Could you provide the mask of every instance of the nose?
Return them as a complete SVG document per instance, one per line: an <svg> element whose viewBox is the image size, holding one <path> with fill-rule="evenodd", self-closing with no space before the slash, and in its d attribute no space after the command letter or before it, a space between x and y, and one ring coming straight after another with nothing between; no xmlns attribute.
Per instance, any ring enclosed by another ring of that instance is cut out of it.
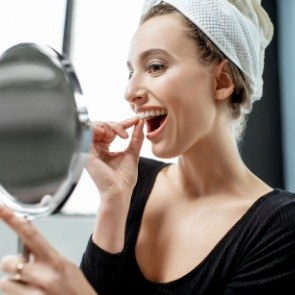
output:
<svg viewBox="0 0 295 295"><path fill-rule="evenodd" d="M135 106L142 105L147 99L147 90L144 84L144 80L139 76L136 76L134 73L130 79L129 79L125 92L125 98L131 105Z"/></svg>

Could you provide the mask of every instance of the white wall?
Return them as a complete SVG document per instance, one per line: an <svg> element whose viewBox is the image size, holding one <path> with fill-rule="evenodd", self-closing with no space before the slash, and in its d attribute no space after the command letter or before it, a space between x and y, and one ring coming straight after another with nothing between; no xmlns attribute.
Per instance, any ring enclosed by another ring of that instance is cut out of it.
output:
<svg viewBox="0 0 295 295"><path fill-rule="evenodd" d="M85 0L81 1L76 1L73 41L71 60L77 73L84 95L89 114L92 121L117 121L125 119L134 115L124 98L124 91L128 76L128 72L126 64L129 43L138 25L141 10L142 0L107 1L96 1ZM99 203L98 193L86 171L84 171L80 180L75 190L63 210L65 212L91 213L95 212ZM112 150L119 150L125 147L127 141L120 140L116 140L112 146ZM145 143L142 151L142 155L151 156L150 150L147 143Z"/></svg>
<svg viewBox="0 0 295 295"><path fill-rule="evenodd" d="M45 45L53 46L59 52L62 48L63 28L64 22L65 8L66 0L24 0L0 0L0 52L2 52L9 47L15 44L23 42L36 42Z"/></svg>
<svg viewBox="0 0 295 295"><path fill-rule="evenodd" d="M128 77L128 70L126 64L129 47L129 43L137 27L139 22L143 0L105 1L96 1L84 0L82 1L77 1L71 59L81 84L89 114L92 121L119 121L134 116L128 104L124 99L124 92ZM84 171L80 181L77 186L70 199L63 210L64 212L95 213L99 203L98 193L86 171ZM156 158L151 152L149 142L145 140L141 153L142 156ZM112 146L113 151L123 149L126 145L128 141L116 140Z"/></svg>

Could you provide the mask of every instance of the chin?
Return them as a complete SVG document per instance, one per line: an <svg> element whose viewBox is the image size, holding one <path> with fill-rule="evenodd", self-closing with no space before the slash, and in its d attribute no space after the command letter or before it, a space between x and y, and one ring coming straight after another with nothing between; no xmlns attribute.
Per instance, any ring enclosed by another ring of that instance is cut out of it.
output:
<svg viewBox="0 0 295 295"><path fill-rule="evenodd" d="M162 147L158 146L152 146L152 151L153 155L157 157L157 158L168 159L177 157L181 154L180 153L174 150L174 151L168 147L166 146Z"/></svg>

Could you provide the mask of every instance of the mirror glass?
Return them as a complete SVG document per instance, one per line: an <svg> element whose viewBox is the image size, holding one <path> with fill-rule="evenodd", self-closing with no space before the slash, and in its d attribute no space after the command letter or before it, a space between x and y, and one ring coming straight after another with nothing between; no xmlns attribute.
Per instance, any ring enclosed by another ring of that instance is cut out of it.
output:
<svg viewBox="0 0 295 295"><path fill-rule="evenodd" d="M17 212L32 218L39 216L55 213L61 208L71 194L77 183L86 161L91 141L92 133L86 107L83 103L81 88L73 68L68 59L51 48L33 43L20 43L6 50L0 57L0 195L1 201Z"/></svg>

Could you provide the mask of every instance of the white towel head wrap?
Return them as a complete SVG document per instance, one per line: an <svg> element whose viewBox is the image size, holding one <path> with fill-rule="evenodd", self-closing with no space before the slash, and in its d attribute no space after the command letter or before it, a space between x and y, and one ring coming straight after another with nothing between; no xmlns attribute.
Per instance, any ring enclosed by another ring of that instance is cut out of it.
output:
<svg viewBox="0 0 295 295"><path fill-rule="evenodd" d="M157 0L145 0L144 2L142 14L145 14L151 7L163 2L170 4L192 21L195 25L205 33L208 37L225 55L230 60L242 71L250 88L252 102L260 99L262 95L263 83L262 77L264 66L264 57L265 49L271 41L273 34L273 25L268 15L261 5L261 0L167 0L163 1Z"/></svg>

